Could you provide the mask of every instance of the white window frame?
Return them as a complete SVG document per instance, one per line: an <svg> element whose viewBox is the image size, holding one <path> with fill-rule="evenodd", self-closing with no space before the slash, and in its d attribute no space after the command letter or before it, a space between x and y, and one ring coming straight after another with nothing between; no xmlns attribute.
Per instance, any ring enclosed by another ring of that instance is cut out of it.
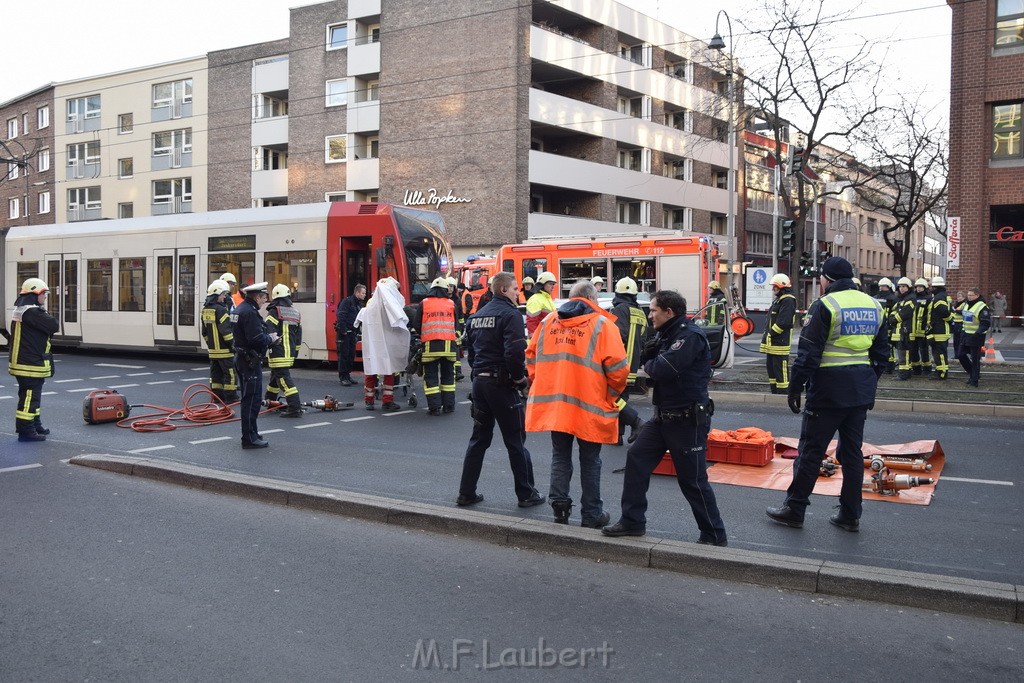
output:
<svg viewBox="0 0 1024 683"><path fill-rule="evenodd" d="M14 180L20 177L20 167L18 163L9 162L8 167L7 180Z"/></svg>
<svg viewBox="0 0 1024 683"><path fill-rule="evenodd" d="M134 119L133 112L123 113L118 115L117 124L117 134L120 135L130 134L134 132ZM125 125L125 117L129 117L127 128Z"/></svg>
<svg viewBox="0 0 1024 683"><path fill-rule="evenodd" d="M326 50L331 51L336 50L347 49L349 37L349 22L339 22L326 25L325 42ZM341 45L334 45L332 41L332 29L344 27L345 33L345 39Z"/></svg>
<svg viewBox="0 0 1024 683"><path fill-rule="evenodd" d="M160 131L153 133L151 138L152 144L152 156L154 157L170 155L177 146L178 139L181 139L181 150L182 154L188 154L192 153L192 128L180 129ZM171 141L169 146L157 147L157 135L171 134Z"/></svg>
<svg viewBox="0 0 1024 683"><path fill-rule="evenodd" d="M325 82L325 107L336 107L347 106L349 94L348 91L348 78L342 78L340 79L330 79ZM341 85L341 91L332 91L332 85Z"/></svg>
<svg viewBox="0 0 1024 683"><path fill-rule="evenodd" d="M68 210L70 211L79 208L83 202L81 201L84 197L84 210L101 209L101 188L98 186L89 186L91 187L73 188L68 189ZM73 199L72 195L75 195Z"/></svg>
<svg viewBox="0 0 1024 683"><path fill-rule="evenodd" d="M153 84L151 91L151 107L154 109L172 106L180 90L181 97L177 100L183 104L193 102L193 78L186 78L172 81L167 81ZM168 97L157 97L157 88L166 85L171 86L171 91Z"/></svg>
<svg viewBox="0 0 1024 683"><path fill-rule="evenodd" d="M336 191L334 192L325 192L324 196L324 200L328 202L343 202L348 201L348 193L345 191ZM342 197L339 199L332 199L332 197Z"/></svg>
<svg viewBox="0 0 1024 683"><path fill-rule="evenodd" d="M14 139L18 137L18 118L14 117L7 120L7 139Z"/></svg>
<svg viewBox="0 0 1024 683"><path fill-rule="evenodd" d="M9 201L9 220L18 219L20 216L20 198L10 198Z"/></svg>
<svg viewBox="0 0 1024 683"><path fill-rule="evenodd" d="M118 214L118 218L129 218L128 216L124 216L124 207L131 207L132 216L129 217L134 217L134 209L133 202L122 202L117 205Z"/></svg>
<svg viewBox="0 0 1024 683"><path fill-rule="evenodd" d="M156 180L152 182L152 204L168 204L172 203L176 197L180 197L182 202L192 202L192 188L191 177L179 178ZM170 194L157 194L157 185L161 183L170 183ZM180 189L180 194L175 193Z"/></svg>
<svg viewBox="0 0 1024 683"><path fill-rule="evenodd" d="M29 123L29 115L27 112L22 114L22 134L26 135L30 132Z"/></svg>
<svg viewBox="0 0 1024 683"><path fill-rule="evenodd" d="M50 212L51 208L50 195L50 191L43 191L38 194L37 199L37 214L46 214Z"/></svg>
<svg viewBox="0 0 1024 683"><path fill-rule="evenodd" d="M37 155L37 170L40 172L46 171L50 169L50 152L49 148L44 148L39 151Z"/></svg>
<svg viewBox="0 0 1024 683"><path fill-rule="evenodd" d="M70 122L77 121L80 116L84 119L88 119L97 118L101 116L102 107L101 96L97 94L67 100L67 120ZM95 102L95 107L90 106Z"/></svg>
<svg viewBox="0 0 1024 683"><path fill-rule="evenodd" d="M340 134L338 135L333 135L325 136L325 163L329 164L344 163L348 161L348 138L347 134ZM330 157L331 149L330 145L331 141L336 139L340 139L344 141L345 147L345 158L341 159L333 159Z"/></svg>
<svg viewBox="0 0 1024 683"><path fill-rule="evenodd" d="M68 166L73 166L81 159L80 163L87 164L96 164L100 163L101 155L101 145L99 141L89 141L69 145L67 150ZM92 150L95 154L89 154Z"/></svg>
<svg viewBox="0 0 1024 683"><path fill-rule="evenodd" d="M379 92L380 80L371 80L366 82L366 86L365 101L379 101Z"/></svg>
<svg viewBox="0 0 1024 683"><path fill-rule="evenodd" d="M48 104L37 108L37 129L44 129L49 127L50 123L50 113Z"/></svg>
<svg viewBox="0 0 1024 683"><path fill-rule="evenodd" d="M134 168L133 157L127 157L118 159L118 177L121 179L125 179L134 177ZM129 161L131 165L131 172L127 174L124 174L123 169L123 162Z"/></svg>

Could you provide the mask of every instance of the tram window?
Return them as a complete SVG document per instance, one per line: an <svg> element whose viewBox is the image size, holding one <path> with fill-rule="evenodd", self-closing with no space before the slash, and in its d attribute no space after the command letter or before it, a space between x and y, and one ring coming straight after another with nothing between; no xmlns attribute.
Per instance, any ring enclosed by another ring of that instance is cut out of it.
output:
<svg viewBox="0 0 1024 683"><path fill-rule="evenodd" d="M208 263L209 273L207 284L211 283L225 273L230 273L235 276L240 287L244 287L255 282L255 253L230 253L210 254Z"/></svg>
<svg viewBox="0 0 1024 683"><path fill-rule="evenodd" d="M16 284L20 289L20 284L29 278L39 278L39 263L34 261L32 262L17 262L17 280Z"/></svg>
<svg viewBox="0 0 1024 683"><path fill-rule="evenodd" d="M269 252L265 254L265 279L269 284L271 288L277 284L286 284L292 291L291 300L295 303L311 303L317 301L316 282L317 265L316 250L291 252Z"/></svg>
<svg viewBox="0 0 1024 683"><path fill-rule="evenodd" d="M145 295L146 290L145 285L146 258L119 258L119 277L118 298L120 311L146 311Z"/></svg>
<svg viewBox="0 0 1024 683"><path fill-rule="evenodd" d="M87 311L112 311L112 281L113 275L112 260L108 259L87 260Z"/></svg>

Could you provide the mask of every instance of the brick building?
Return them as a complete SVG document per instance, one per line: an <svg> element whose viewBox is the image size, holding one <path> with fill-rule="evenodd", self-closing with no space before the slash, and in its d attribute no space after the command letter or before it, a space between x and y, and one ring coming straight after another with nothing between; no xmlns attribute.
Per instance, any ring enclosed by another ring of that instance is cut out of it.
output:
<svg viewBox="0 0 1024 683"><path fill-rule="evenodd" d="M1019 0L947 0L952 12L949 216L961 218L962 245L958 268L947 270L950 291L978 285L986 297L997 290L1007 295L1010 315L1022 315L1024 280L1024 149L1022 145L1024 94L1024 14Z"/></svg>

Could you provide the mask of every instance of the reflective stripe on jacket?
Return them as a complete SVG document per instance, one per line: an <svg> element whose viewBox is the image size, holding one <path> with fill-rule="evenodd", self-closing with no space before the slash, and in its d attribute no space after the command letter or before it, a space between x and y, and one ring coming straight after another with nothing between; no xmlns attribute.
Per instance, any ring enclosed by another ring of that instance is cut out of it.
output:
<svg viewBox="0 0 1024 683"><path fill-rule="evenodd" d="M850 365L870 365L868 350L872 347L874 339L883 323L883 314L881 305L873 298L857 290L851 289L831 293L822 298L822 304L830 311L832 318L831 326L822 355L820 367L828 367Z"/></svg>
<svg viewBox="0 0 1024 683"><path fill-rule="evenodd" d="M11 336L9 344L9 373L14 376L37 378L46 378L53 375L52 357L50 340L51 336L59 330L59 322L43 308L33 303L23 303L29 300L37 301L37 294L26 294L19 297L11 314Z"/></svg>
<svg viewBox="0 0 1024 683"><path fill-rule="evenodd" d="M526 310L526 327L528 335L532 335L539 325L542 320L550 313L555 311L555 307L551 296L542 288L531 296L527 303Z"/></svg>
<svg viewBox="0 0 1024 683"><path fill-rule="evenodd" d="M422 301L422 318L420 332L421 341L448 340L453 342L456 338L456 318L454 302L450 299L433 296L429 296Z"/></svg>
<svg viewBox="0 0 1024 683"><path fill-rule="evenodd" d="M233 326L227 306L217 301L217 297L209 298L201 311L202 333L207 346L209 359L233 358Z"/></svg>
<svg viewBox="0 0 1024 683"><path fill-rule="evenodd" d="M964 326L962 331L966 334L975 334L979 333L981 326L981 312L988 307L984 301L979 299L972 304L969 304L962 309L963 313L963 320Z"/></svg>
<svg viewBox="0 0 1024 683"><path fill-rule="evenodd" d="M528 373L533 380L526 408L526 430L530 432L557 431L571 434L583 440L598 443L616 443L618 436L618 397L625 390L629 368L629 361L613 317L586 299L572 299L556 314L546 318L535 335L530 338L526 353ZM580 312L563 317L565 311Z"/></svg>
<svg viewBox="0 0 1024 683"><path fill-rule="evenodd" d="M268 363L271 368L280 367L290 367L294 365L298 349L301 344L301 317L299 311L292 306L290 299L274 300L267 309L266 325L278 334L280 338L277 343L270 346Z"/></svg>

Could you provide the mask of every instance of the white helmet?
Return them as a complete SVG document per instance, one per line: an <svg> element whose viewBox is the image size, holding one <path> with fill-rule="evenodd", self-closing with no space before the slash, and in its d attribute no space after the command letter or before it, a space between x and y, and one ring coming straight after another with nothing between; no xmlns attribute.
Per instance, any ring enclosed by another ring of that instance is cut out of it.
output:
<svg viewBox="0 0 1024 683"><path fill-rule="evenodd" d="M219 279L225 282L232 284L237 284L237 280L233 274L229 272L222 274Z"/></svg>
<svg viewBox="0 0 1024 683"><path fill-rule="evenodd" d="M230 291L230 286L222 280L216 280L208 286L207 295L220 295Z"/></svg>
<svg viewBox="0 0 1024 683"><path fill-rule="evenodd" d="M600 276L595 276L591 279L591 283L595 285L600 284L604 284L605 280Z"/></svg>
<svg viewBox="0 0 1024 683"><path fill-rule="evenodd" d="M786 288L791 286L791 282L789 277L782 273L778 273L773 276L770 280L770 285L774 287L777 286L781 288Z"/></svg>
<svg viewBox="0 0 1024 683"><path fill-rule="evenodd" d="M710 289L719 289L720 291L721 287L720 282L717 280L710 280L707 286Z"/></svg>
<svg viewBox="0 0 1024 683"><path fill-rule="evenodd" d="M45 281L41 279L32 277L25 280L21 286L20 294L28 293L41 294L48 291L48 287Z"/></svg>
<svg viewBox="0 0 1024 683"><path fill-rule="evenodd" d="M276 284L272 290L272 297L274 299L287 297L291 294L291 290L287 285L283 284Z"/></svg>
<svg viewBox="0 0 1024 683"><path fill-rule="evenodd" d="M932 277L931 284L934 287L945 287L946 284L944 278L940 276Z"/></svg>
<svg viewBox="0 0 1024 683"><path fill-rule="evenodd" d="M528 284L532 285L536 283L533 277L527 276L522 279L522 284L524 285Z"/></svg>
<svg viewBox="0 0 1024 683"><path fill-rule="evenodd" d="M615 293L631 294L636 295L638 292L638 288L636 282L631 278L625 277L616 282L615 288Z"/></svg>
<svg viewBox="0 0 1024 683"><path fill-rule="evenodd" d="M897 286L905 286L909 288L913 287L913 283L909 277L903 276L898 281Z"/></svg>
<svg viewBox="0 0 1024 683"><path fill-rule="evenodd" d="M536 283L542 285L549 283L554 283L557 281L555 276L550 271L544 271L537 277Z"/></svg>
<svg viewBox="0 0 1024 683"><path fill-rule="evenodd" d="M450 287L456 287L458 283L455 277L449 276L445 280L446 284L443 286Z"/></svg>
<svg viewBox="0 0 1024 683"><path fill-rule="evenodd" d="M448 279L442 276L435 279L430 285L431 289L438 288L447 289L449 285L448 283Z"/></svg>
<svg viewBox="0 0 1024 683"><path fill-rule="evenodd" d="M890 290L894 290L894 286L891 280L887 278L883 277L878 283L879 288L880 287L884 286L889 288Z"/></svg>
<svg viewBox="0 0 1024 683"><path fill-rule="evenodd" d="M914 284L915 287L921 286L927 288L929 285L928 280L922 277L916 280Z"/></svg>

